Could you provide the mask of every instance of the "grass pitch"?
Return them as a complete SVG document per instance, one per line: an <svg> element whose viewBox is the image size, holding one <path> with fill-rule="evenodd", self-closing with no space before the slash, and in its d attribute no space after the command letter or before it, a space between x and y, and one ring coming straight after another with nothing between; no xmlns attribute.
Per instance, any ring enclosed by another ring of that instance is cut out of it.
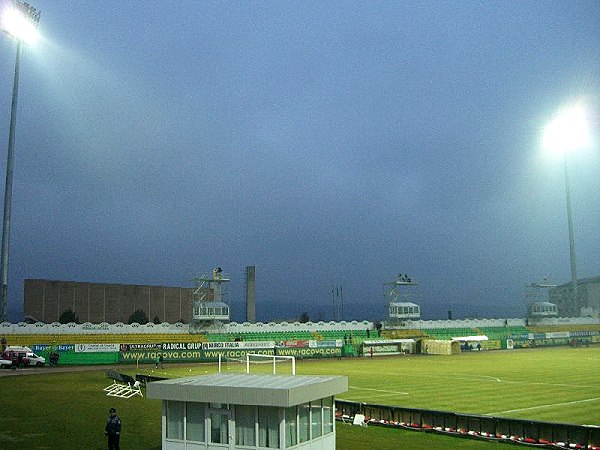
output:
<svg viewBox="0 0 600 450"><path fill-rule="evenodd" d="M338 397L348 400L422 408L570 423L600 425L600 385L597 378L600 365L600 347L582 348L561 348L476 352L452 356L409 356L297 361L297 374L336 374L349 376L350 390ZM80 372L36 374L35 369L25 369L21 374L0 377L2 414L0 418L0 449L105 449L106 443L103 433L108 408L116 406L123 421L122 447L131 450L160 450L160 402L136 396L130 399L107 397L101 389L110 383L102 370L92 369ZM497 449L500 444L423 433L373 427L357 427L337 423L337 447L341 450L372 448L382 450L402 448L415 449ZM170 377L196 375L216 372L216 364L197 364L173 367L166 363L164 369L125 367L115 369L130 374L143 373ZM267 364L252 371L270 371Z"/></svg>

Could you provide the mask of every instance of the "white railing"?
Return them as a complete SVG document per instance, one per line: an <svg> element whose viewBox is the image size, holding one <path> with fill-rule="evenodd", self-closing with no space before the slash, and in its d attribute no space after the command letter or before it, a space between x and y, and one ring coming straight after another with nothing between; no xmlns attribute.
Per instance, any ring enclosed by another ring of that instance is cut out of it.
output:
<svg viewBox="0 0 600 450"><path fill-rule="evenodd" d="M120 323L112 324L107 323L93 324L88 322L81 324L70 323L66 324L55 322L48 324L39 322L31 324L23 322L16 323L4 322L0 324L0 336L4 334L189 334L189 325L180 323L171 324L166 322L158 324L150 323L143 325L137 323L129 324ZM279 332L302 331L314 332L327 331L358 331L373 330L375 326L374 322L366 321L343 321L337 322L310 322L302 323L298 322L240 323L232 322L225 324L219 332L225 333L266 332ZM402 329L468 328L514 326L526 326L526 319L516 318L507 319L473 319L451 320L408 320L396 326ZM536 319L536 325L587 325L600 324L600 318L584 317L552 318Z"/></svg>

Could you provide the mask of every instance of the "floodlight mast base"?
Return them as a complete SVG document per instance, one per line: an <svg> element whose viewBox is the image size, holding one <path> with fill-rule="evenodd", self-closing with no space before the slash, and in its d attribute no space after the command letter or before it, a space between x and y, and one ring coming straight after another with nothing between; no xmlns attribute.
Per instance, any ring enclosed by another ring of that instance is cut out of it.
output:
<svg viewBox="0 0 600 450"><path fill-rule="evenodd" d="M20 66L21 50L22 44L21 40L17 40L15 67L12 98L7 158L5 189L4 194L4 205L3 228L2 238L1 267L0 271L2 279L2 307L0 317L0 321L3 322L7 320L7 308L8 274L9 244L12 197L14 154L15 134L17 110L18 89L19 85Z"/></svg>

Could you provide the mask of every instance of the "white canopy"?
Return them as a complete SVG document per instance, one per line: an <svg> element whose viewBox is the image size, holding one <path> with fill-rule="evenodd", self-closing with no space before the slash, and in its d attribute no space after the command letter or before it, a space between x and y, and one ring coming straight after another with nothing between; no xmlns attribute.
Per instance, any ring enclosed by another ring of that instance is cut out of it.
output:
<svg viewBox="0 0 600 450"><path fill-rule="evenodd" d="M455 341L467 342L478 341L476 342L483 341L487 341L488 337L484 335L480 335L478 336L473 336L457 337L453 337L452 340Z"/></svg>
<svg viewBox="0 0 600 450"><path fill-rule="evenodd" d="M363 345L369 346L384 345L389 345L407 343L413 343L416 341L413 339L378 339L376 340L367 340L363 341Z"/></svg>

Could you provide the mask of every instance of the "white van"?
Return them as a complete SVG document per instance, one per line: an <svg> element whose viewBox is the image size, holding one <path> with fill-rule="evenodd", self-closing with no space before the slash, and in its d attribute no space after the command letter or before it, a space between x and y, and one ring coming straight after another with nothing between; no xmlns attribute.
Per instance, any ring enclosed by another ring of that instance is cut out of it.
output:
<svg viewBox="0 0 600 450"><path fill-rule="evenodd" d="M25 365L36 366L40 367L45 365L46 361L45 358L38 355L33 352L30 347L18 346L8 346L3 354L8 355L12 353L24 353L23 362L24 360ZM4 359L9 359L8 357Z"/></svg>

